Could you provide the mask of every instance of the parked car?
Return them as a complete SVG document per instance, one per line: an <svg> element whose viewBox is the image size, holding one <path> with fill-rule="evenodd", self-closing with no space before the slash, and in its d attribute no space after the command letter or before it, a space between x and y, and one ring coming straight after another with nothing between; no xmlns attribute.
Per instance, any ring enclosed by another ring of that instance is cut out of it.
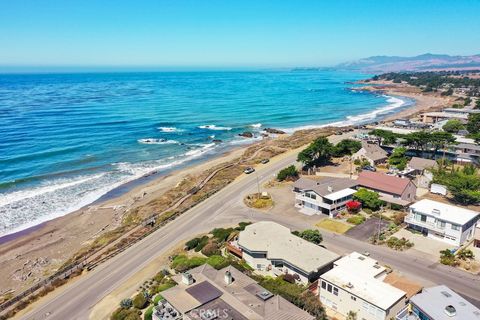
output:
<svg viewBox="0 0 480 320"><path fill-rule="evenodd" d="M260 161L262 162L260 163L265 164L269 162L269 159L266 158Z"/></svg>
<svg viewBox="0 0 480 320"><path fill-rule="evenodd" d="M244 171L245 174L250 174L254 172L255 170L255 169L251 167L247 167Z"/></svg>
<svg viewBox="0 0 480 320"><path fill-rule="evenodd" d="M376 172L376 168L370 165L369 165L362 167L362 171L363 170L369 171Z"/></svg>

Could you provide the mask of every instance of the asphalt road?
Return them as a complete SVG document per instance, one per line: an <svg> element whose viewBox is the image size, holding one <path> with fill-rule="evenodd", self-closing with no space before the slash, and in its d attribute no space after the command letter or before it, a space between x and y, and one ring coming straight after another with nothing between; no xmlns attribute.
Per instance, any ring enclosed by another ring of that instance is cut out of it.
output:
<svg viewBox="0 0 480 320"><path fill-rule="evenodd" d="M84 276L61 289L44 300L32 311L20 319L88 319L91 310L95 304L117 287L124 281L141 269L156 257L167 252L179 242L196 234L210 230L217 225L235 224L243 220L256 220L265 219L265 215L259 214L241 205L244 193L255 191L257 187L257 177L260 182L266 181L280 169L291 164L295 160L293 156L277 161L272 161L270 165L263 168L261 164L256 172L225 188L167 225L110 260L101 265ZM431 283L445 284L454 290L474 301L480 300L480 278L462 271L427 261L419 256L413 256L406 252L397 252L387 248L368 244L348 237L323 232L325 245L332 250L342 253L354 251L369 251L372 257L406 274L419 279L423 278ZM282 223L291 228L298 229L308 227L307 223L303 220L290 217L269 215L267 220L274 220Z"/></svg>

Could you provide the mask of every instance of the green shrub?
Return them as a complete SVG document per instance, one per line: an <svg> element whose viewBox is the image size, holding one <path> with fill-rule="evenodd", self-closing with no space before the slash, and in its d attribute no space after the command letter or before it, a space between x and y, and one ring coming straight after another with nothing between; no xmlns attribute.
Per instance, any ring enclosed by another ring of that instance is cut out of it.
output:
<svg viewBox="0 0 480 320"><path fill-rule="evenodd" d="M128 298L121 300L120 305L121 308L128 309L132 307L133 303L132 304L132 299Z"/></svg>
<svg viewBox="0 0 480 320"><path fill-rule="evenodd" d="M445 250L440 251L440 262L445 265L454 266L455 266L457 262L456 261L455 256L449 249L445 249Z"/></svg>
<svg viewBox="0 0 480 320"><path fill-rule="evenodd" d="M163 300L163 296L160 294L159 294L156 296L155 297L153 301L153 303L155 306L158 305L161 300Z"/></svg>
<svg viewBox="0 0 480 320"><path fill-rule="evenodd" d="M469 260L474 258L474 253L469 249L464 249L466 248L459 250L456 254L459 259L464 260Z"/></svg>
<svg viewBox="0 0 480 320"><path fill-rule="evenodd" d="M201 240L201 239L197 237L192 239L187 242L186 242L185 246L187 251L191 250L197 247Z"/></svg>
<svg viewBox="0 0 480 320"><path fill-rule="evenodd" d="M148 303L147 299L146 299L144 294L140 293L134 297L132 303L133 301L133 307L138 309L142 309L146 307Z"/></svg>
<svg viewBox="0 0 480 320"><path fill-rule="evenodd" d="M371 209L367 208L362 208L362 210L366 213L371 215L373 212Z"/></svg>
<svg viewBox="0 0 480 320"><path fill-rule="evenodd" d="M246 226L250 225L252 223L250 222L240 222L238 227L234 228L236 229L234 230L241 231L245 230Z"/></svg>
<svg viewBox="0 0 480 320"><path fill-rule="evenodd" d="M200 257L195 257L189 258L184 255L177 255L173 260L171 264L171 267L177 272L181 273L201 265L205 263L207 259Z"/></svg>
<svg viewBox="0 0 480 320"><path fill-rule="evenodd" d="M216 228L212 230L211 233L213 236L215 238L221 243L227 240L230 235L234 230L231 228L223 229L225 228Z"/></svg>
<svg viewBox="0 0 480 320"><path fill-rule="evenodd" d="M209 237L207 236L203 236L199 241L195 248L195 252L200 252L203 248L208 242L209 241Z"/></svg>
<svg viewBox="0 0 480 320"><path fill-rule="evenodd" d="M110 318L112 320L141 320L141 318L139 314L137 309L130 309L118 308L118 309L114 311Z"/></svg>
<svg viewBox="0 0 480 320"><path fill-rule="evenodd" d="M153 305L148 308L147 309L144 314L144 320L152 320L153 312L154 305L153 307Z"/></svg>
<svg viewBox="0 0 480 320"><path fill-rule="evenodd" d="M323 241L323 237L319 231L320 230L316 230L308 229L300 232L298 231L294 231L291 233L303 239L318 245L319 244Z"/></svg>
<svg viewBox="0 0 480 320"><path fill-rule="evenodd" d="M405 238L390 237L387 241L387 246L396 250L400 250L401 251L405 249L411 248L413 245L414 244L407 239Z"/></svg>
<svg viewBox="0 0 480 320"><path fill-rule="evenodd" d="M363 223L365 221L365 217L361 215L355 215L357 216L353 216L347 219L347 222L355 225L359 225Z"/></svg>
<svg viewBox="0 0 480 320"><path fill-rule="evenodd" d="M368 190L364 188L360 188L353 196L354 199L359 201L363 204L363 208L367 208L372 210L374 211L379 210L382 205L384 205L384 201L383 201L379 199L380 197L378 193L371 191Z"/></svg>
<svg viewBox="0 0 480 320"><path fill-rule="evenodd" d="M165 274L163 272L159 272L153 277L154 281L155 281L159 283L165 278Z"/></svg>
<svg viewBox="0 0 480 320"><path fill-rule="evenodd" d="M294 165L292 165L290 166L285 168L281 170L280 171L277 175L277 179L278 181L291 180L296 180L294 179L298 178L298 171Z"/></svg>
<svg viewBox="0 0 480 320"><path fill-rule="evenodd" d="M226 267L230 264L228 259L220 255L212 255L206 261L209 265L218 270L222 269Z"/></svg>

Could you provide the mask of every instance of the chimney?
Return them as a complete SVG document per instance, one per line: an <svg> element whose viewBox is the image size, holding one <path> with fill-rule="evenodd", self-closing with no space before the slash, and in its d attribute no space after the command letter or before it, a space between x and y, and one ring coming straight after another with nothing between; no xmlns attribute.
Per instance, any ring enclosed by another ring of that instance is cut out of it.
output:
<svg viewBox="0 0 480 320"><path fill-rule="evenodd" d="M233 278L231 272L227 270L225 273L224 278L225 284L229 285L233 282Z"/></svg>
<svg viewBox="0 0 480 320"><path fill-rule="evenodd" d="M186 285L191 285L194 281L193 277L190 273L186 272L182 274L182 283Z"/></svg>
<svg viewBox="0 0 480 320"><path fill-rule="evenodd" d="M327 188L328 192L331 192L329 193L333 192L333 187L332 186L328 186Z"/></svg>

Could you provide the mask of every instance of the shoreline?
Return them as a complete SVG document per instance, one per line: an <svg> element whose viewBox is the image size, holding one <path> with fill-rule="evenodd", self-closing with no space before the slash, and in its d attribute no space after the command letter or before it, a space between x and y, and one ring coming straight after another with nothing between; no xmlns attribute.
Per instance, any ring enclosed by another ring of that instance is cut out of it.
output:
<svg viewBox="0 0 480 320"><path fill-rule="evenodd" d="M250 138L233 143L230 141L223 145L219 145L218 151L210 150L200 155L200 157L193 158L174 166L158 170L155 169L131 180L128 180L99 196L94 200L82 206L63 214L45 216L44 219L40 219L32 225L28 223L22 226L17 226L4 234L0 235L0 245L16 238L16 236L26 235L49 222L79 211L86 210L92 206L100 206L104 203L114 199L120 197L138 187L185 169L191 167L204 163L237 149L241 148L245 148L265 140L256 138ZM407 102L405 106L401 106L390 109L393 102L389 102L387 98L386 104L383 106L362 114L350 116L344 119L323 124L316 124L306 125L290 128L278 128L288 134L302 130L319 129L332 126L335 127L355 126L367 124L376 121L381 121L383 118L393 116L400 111L411 107L416 103L409 103L405 100L402 102ZM376 92L370 92L373 94L390 98L403 99L400 95L392 95ZM361 88L347 88L354 91ZM276 135L272 135L268 138L276 138ZM262 130L257 133L264 133ZM406 100L411 100L408 96Z"/></svg>
<svg viewBox="0 0 480 320"><path fill-rule="evenodd" d="M8 279L2 280L5 287L0 288L0 295L10 287L15 287L18 293L40 277L22 279L23 272L29 269L42 270L41 274L47 274L59 266L84 245L92 242L96 237L119 226L128 211L146 204L153 199L159 198L168 190L179 184L190 176L200 174L207 169L239 156L248 148L265 140L235 147L222 153L196 159L194 163L186 162L184 166L174 168L131 181L112 190L89 205L60 217L47 221L23 230L0 237L0 254L4 258L0 265ZM387 119L394 117L398 118L401 113L410 109L418 109L417 102L405 108L401 108L385 118L377 121L391 121ZM400 93L387 93L404 97ZM22 267L22 263L26 258L27 262ZM111 192L111 197L104 197ZM273 139L281 139L280 136Z"/></svg>

